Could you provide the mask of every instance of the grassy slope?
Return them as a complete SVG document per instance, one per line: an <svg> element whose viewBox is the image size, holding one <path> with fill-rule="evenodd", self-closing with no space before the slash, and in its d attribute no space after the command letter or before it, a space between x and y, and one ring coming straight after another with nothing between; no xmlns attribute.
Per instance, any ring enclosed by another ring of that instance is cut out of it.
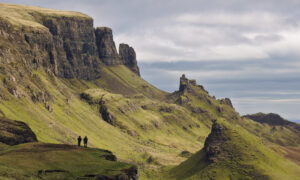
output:
<svg viewBox="0 0 300 180"><path fill-rule="evenodd" d="M111 154L99 149L86 148L66 145L47 144L37 143L29 143L20 145L8 147L4 147L0 152L0 178L15 179L41 179L37 177L39 176L45 179L73 179L90 174L98 174L110 176L119 174L123 174L122 170L129 169L135 166L124 163L106 160L104 156ZM64 170L65 172L38 174L39 170Z"/></svg>
<svg viewBox="0 0 300 180"><path fill-rule="evenodd" d="M179 179L223 179L279 179L299 179L300 175L300 167L293 163L288 161L265 146L263 144L260 139L251 134L237 125L231 124L225 121L219 120L219 123L228 128L222 132L227 141L221 142L220 147L221 145L224 150L217 155L219 161L211 163L206 162L206 154L204 150L199 151L189 159L170 171L170 176ZM224 152L231 152L228 154Z"/></svg>
<svg viewBox="0 0 300 180"><path fill-rule="evenodd" d="M31 6L27 6L17 5L10 4L0 3L0 18L2 18L5 20L9 21L15 28L26 27L31 27L37 29L45 30L49 30L37 21L38 14L42 14L45 16L59 16L72 17L83 18L87 18L91 19L92 18L86 15L78 12L66 11L62 11L43 8ZM34 16L32 15L35 14Z"/></svg>
<svg viewBox="0 0 300 180"><path fill-rule="evenodd" d="M103 68L103 77L93 82L74 80L59 79L48 75L42 69L35 72L43 84L54 98L51 102L54 110L52 113L45 109L43 103L33 103L30 98L25 96L18 100L7 92L3 91L10 99L9 101L1 101L0 108L6 116L12 119L23 121L29 124L29 125L37 135L38 139L43 142L75 144L77 135L87 135L90 140L90 144L94 147L109 149L122 160L128 162L138 164L141 171L141 175L142 179L159 179L161 175L157 174L166 166L168 167L178 164L186 159L178 155L183 151L187 150L194 153L203 147L204 140L210 131L211 119L215 119L224 118L229 119L236 114L234 110L227 105L221 104L198 87L194 87L195 93L185 93L184 95L189 99L189 103L194 107L200 107L208 112L198 114L190 113L189 106L183 107L175 104L162 102L156 98L164 96L164 92L158 90L139 78L124 66L118 66L110 68ZM103 96L109 111L117 120L119 126L113 126L103 121L99 112L99 105L89 103L80 99L79 94L84 91L90 94L96 99ZM117 90L123 88L136 90L130 94L123 90L122 94L116 94ZM110 81L115 81L116 87L110 90L110 86L108 85ZM177 101L178 96L173 96L171 101ZM223 113L217 111L217 107L222 107ZM145 91L141 90L147 85L149 90ZM112 71L116 76L111 75ZM156 92L156 96L151 95ZM68 97L69 102L65 101ZM171 108L171 112L167 111ZM149 163L149 158L152 159ZM133 82L140 82L136 84Z"/></svg>
<svg viewBox="0 0 300 180"><path fill-rule="evenodd" d="M201 148L205 138L209 132L209 128L198 119L192 116L190 112L180 106L167 104L146 96L152 97L152 93L156 91L157 96L161 96L165 93L158 90L137 77L134 73L122 66L103 69L103 71L114 71L121 74L113 81L119 81L122 87L124 82L118 78L134 77L125 80L136 90L144 85L148 86L149 91L138 91L136 95L119 95L110 93L105 91L109 96L116 96L121 98L108 102L109 109L116 118L125 128L115 127L103 121L100 114L98 105L90 105L86 102L80 99L79 94L85 90L99 88L97 85L102 87L107 81L105 77L94 82L60 79L48 75L42 69L34 73L53 98L50 103L54 111L50 112L46 109L43 103L33 103L30 98L26 94L18 100L7 91L3 89L2 93L11 100L5 100L0 102L0 108L7 117L13 119L26 122L34 131L41 142L75 144L78 135L88 135L91 146L110 150L121 159L139 164L141 168L148 169L142 176L146 173L151 177L152 171L163 165L174 165L186 159L177 155L186 150L194 152ZM134 111L130 110L125 116L118 108L126 109L129 102L134 105ZM166 106L174 106L173 113L161 112L159 109ZM133 83L135 77L141 84L137 85ZM128 130L136 132L136 136L128 133ZM141 108L142 104L148 106L146 110ZM146 161L151 157L154 161L150 163ZM25 92L25 88L20 85L19 89ZM187 131L183 129L183 126L187 127ZM28 80L24 78L24 82ZM65 101L69 98L69 102Z"/></svg>

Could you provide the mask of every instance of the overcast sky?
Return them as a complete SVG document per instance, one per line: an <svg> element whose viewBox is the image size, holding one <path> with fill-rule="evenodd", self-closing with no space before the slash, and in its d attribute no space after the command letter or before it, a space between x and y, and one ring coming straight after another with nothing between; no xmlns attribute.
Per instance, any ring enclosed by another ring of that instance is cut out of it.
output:
<svg viewBox="0 0 300 180"><path fill-rule="evenodd" d="M126 42L135 48L142 77L151 83L164 90L171 92L177 90L179 85L179 76L184 73L188 78L196 79L198 83L204 85L207 90L218 98L230 97L237 111L243 114L259 112L272 112L277 113L290 120L300 120L300 0L294 0L180 0L80 0L2 0L2 2L31 5L64 10L80 11L93 17L95 26L110 26L113 30L116 43Z"/></svg>

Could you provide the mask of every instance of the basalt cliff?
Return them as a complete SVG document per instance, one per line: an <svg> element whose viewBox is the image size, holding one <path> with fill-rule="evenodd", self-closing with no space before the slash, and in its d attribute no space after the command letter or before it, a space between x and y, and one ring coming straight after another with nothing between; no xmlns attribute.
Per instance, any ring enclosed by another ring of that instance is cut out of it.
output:
<svg viewBox="0 0 300 180"><path fill-rule="evenodd" d="M95 29L93 26L93 19L82 14L71 16L64 15L60 16L56 14L45 14L38 11L31 11L22 20L15 22L12 17L1 17L0 22L1 32L1 42L10 42L8 46L2 46L0 53L1 63L9 63L22 64L25 71L30 72L41 67L52 71L57 77L66 78L74 78L88 80L92 80L101 77L100 69L105 65L124 65L132 69L135 73L139 74L139 70L137 64L136 57L134 49L126 44L120 44L120 53L117 52L113 37L112 30L107 27L99 27ZM13 73L11 69L2 68L2 72ZM29 17L33 22L27 22ZM34 22L38 24L29 24ZM20 71L20 66L17 70Z"/></svg>

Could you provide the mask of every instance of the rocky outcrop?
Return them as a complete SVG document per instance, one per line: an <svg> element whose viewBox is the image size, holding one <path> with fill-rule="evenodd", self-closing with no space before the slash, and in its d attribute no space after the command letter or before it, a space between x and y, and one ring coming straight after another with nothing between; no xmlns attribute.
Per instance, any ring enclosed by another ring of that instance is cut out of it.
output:
<svg viewBox="0 0 300 180"><path fill-rule="evenodd" d="M180 83L179 90L180 92L184 92L185 90L189 90L190 88L189 84L189 80L185 77L185 74L183 74L180 78Z"/></svg>
<svg viewBox="0 0 300 180"><path fill-rule="evenodd" d="M212 127L211 132L207 138L206 138L204 146L204 150L206 154L206 161L209 163L219 162L219 154L222 153L226 153L226 151L227 150L223 149L223 145L228 139L224 132L226 129L226 127L220 124L219 124L215 121L214 120Z"/></svg>
<svg viewBox="0 0 300 180"><path fill-rule="evenodd" d="M115 119L108 110L107 106L106 106L104 101L101 101L100 104L100 113L103 120L112 125L115 125Z"/></svg>
<svg viewBox="0 0 300 180"><path fill-rule="evenodd" d="M183 92L181 93L187 92L191 92L192 90L192 86L196 86L202 90L204 90L205 91L203 86L202 85L198 85L196 81L197 80L191 79L191 80L186 78L185 74L183 74L180 78L179 92Z"/></svg>
<svg viewBox="0 0 300 180"><path fill-rule="evenodd" d="M51 17L45 16L42 20L43 25L46 26L51 34L49 44L45 50L47 51L49 58L50 64L53 64L55 68L54 70L58 76L67 78L90 79L94 79L99 77L99 71L102 64L98 56L97 48L96 43L96 39L93 26L93 20L90 18L64 17L66 16ZM40 46L39 44L36 45ZM30 43L30 37L29 40Z"/></svg>
<svg viewBox="0 0 300 180"><path fill-rule="evenodd" d="M6 46L0 50L0 61L7 64L2 66L3 70L7 72L14 71L6 65L10 63L18 64L18 72L28 73L35 69L42 67L46 69L50 69L56 76L66 78L93 79L100 77L99 71L102 64L98 56L97 47L95 41L95 37L93 25L93 20L90 18L82 18L62 16L47 16L40 14L32 13L33 18L37 19L36 21L43 25L44 28L27 28L19 29L14 27L11 23L0 18L0 32L2 41L5 42Z"/></svg>
<svg viewBox="0 0 300 180"><path fill-rule="evenodd" d="M0 120L0 142L9 145L15 145L30 142L37 142L37 140L36 136L33 132L29 127L28 125L23 122L18 121L14 121L6 118L5 117L1 117Z"/></svg>
<svg viewBox="0 0 300 180"><path fill-rule="evenodd" d="M113 40L113 38L112 29L111 29L107 27L97 27L95 31L96 38L96 42L98 49L98 53L101 60L104 64L109 65L118 65L123 64L117 52L115 44Z"/></svg>
<svg viewBox="0 0 300 180"><path fill-rule="evenodd" d="M0 35L1 39L0 58L1 71L7 73L16 74L15 71L29 73L41 67L51 71L57 76L63 78L75 78L87 80L92 80L101 77L101 68L105 65L111 66L114 65L126 65L135 72L139 73L135 57L135 51L131 48L122 48L122 60L119 56L113 40L112 30L106 27L102 27L94 29L93 24L93 19L87 16L70 16L61 14L59 15L44 14L39 12L27 12L35 22L42 27L36 28L31 26L27 27L16 28L10 21L0 17ZM6 66L11 63L18 64L18 71Z"/></svg>
<svg viewBox="0 0 300 180"><path fill-rule="evenodd" d="M229 105L232 109L233 107L231 100L229 98L225 98L220 100L220 104L224 104Z"/></svg>
<svg viewBox="0 0 300 180"><path fill-rule="evenodd" d="M119 55L121 59L123 62L123 64L130 68L130 69L138 75L140 76L140 73L138 65L137 66L136 54L133 48L131 47L127 44L121 43L119 46Z"/></svg>

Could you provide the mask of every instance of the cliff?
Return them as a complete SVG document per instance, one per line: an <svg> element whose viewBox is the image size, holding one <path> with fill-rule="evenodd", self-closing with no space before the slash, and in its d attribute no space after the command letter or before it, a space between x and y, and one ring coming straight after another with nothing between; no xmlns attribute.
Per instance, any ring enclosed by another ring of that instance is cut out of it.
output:
<svg viewBox="0 0 300 180"><path fill-rule="evenodd" d="M58 11L34 7L9 5L5 4L1 4L0 23L0 32L1 40L0 59L1 67L8 63L23 64L17 68L20 69L22 66L24 72L30 72L40 67L51 70L56 76L64 78L75 78L89 80L98 79L101 75L101 68L105 65L111 66L116 65L124 65L138 73L134 52L134 59L131 58L133 49L129 49L131 54L121 59L118 54L114 43L111 29L105 27L93 29L93 19L81 13ZM13 73L12 69L9 70L4 68L4 70ZM122 58L124 54L122 50Z"/></svg>
<svg viewBox="0 0 300 180"><path fill-rule="evenodd" d="M130 68L131 70L140 76L140 74L139 67L137 65L136 54L133 48L131 47L127 44L121 43L119 46L119 53L120 57L123 62L123 64Z"/></svg>
<svg viewBox="0 0 300 180"><path fill-rule="evenodd" d="M118 55L115 44L113 40L112 29L111 29L107 27L103 27L99 28L96 28L95 32L96 36L96 43L98 48L98 52L99 56L104 64L109 65L118 65L123 64Z"/></svg>

